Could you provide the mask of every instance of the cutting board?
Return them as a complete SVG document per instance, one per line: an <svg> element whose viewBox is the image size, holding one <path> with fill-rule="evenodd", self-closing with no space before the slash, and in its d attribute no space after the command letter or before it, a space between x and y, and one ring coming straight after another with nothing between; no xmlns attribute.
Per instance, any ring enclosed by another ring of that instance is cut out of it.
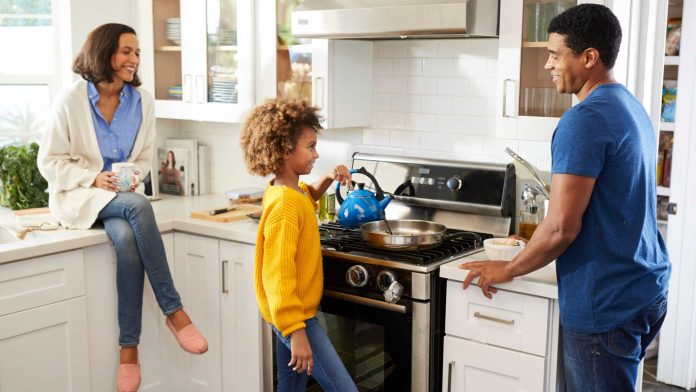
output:
<svg viewBox="0 0 696 392"><path fill-rule="evenodd" d="M248 214L259 212L263 209L260 205L246 204L234 204L235 210L211 216L208 211L210 209L191 212L191 217L194 218L217 222L229 222L243 219L247 219ZM210 208L212 209L225 208L230 206L226 206L222 207Z"/></svg>

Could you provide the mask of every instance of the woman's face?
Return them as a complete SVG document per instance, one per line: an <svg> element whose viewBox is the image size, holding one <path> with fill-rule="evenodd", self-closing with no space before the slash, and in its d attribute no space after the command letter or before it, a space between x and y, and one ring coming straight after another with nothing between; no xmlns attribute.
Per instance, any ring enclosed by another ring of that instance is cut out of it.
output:
<svg viewBox="0 0 696 392"><path fill-rule="evenodd" d="M168 152L167 157L167 161L171 163L172 162L173 162L174 155L172 151Z"/></svg>
<svg viewBox="0 0 696 392"><path fill-rule="evenodd" d="M125 33L120 35L118 48L111 58L111 65L114 72L114 80L118 79L127 82L131 82L133 79L138 67L139 63L140 50L137 38L134 34L129 33Z"/></svg>

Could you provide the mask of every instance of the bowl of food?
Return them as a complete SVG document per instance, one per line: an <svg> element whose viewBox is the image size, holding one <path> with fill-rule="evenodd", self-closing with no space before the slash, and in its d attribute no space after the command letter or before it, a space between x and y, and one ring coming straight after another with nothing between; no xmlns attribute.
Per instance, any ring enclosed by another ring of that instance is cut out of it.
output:
<svg viewBox="0 0 696 392"><path fill-rule="evenodd" d="M491 260L512 260L524 247L525 243L520 240L509 238L491 238L484 240L483 244L487 257Z"/></svg>

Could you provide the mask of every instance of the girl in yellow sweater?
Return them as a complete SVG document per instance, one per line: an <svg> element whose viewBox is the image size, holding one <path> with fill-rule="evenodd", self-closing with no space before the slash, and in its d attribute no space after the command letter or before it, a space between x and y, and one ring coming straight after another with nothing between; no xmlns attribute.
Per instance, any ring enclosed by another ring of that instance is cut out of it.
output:
<svg viewBox="0 0 696 392"><path fill-rule="evenodd" d="M321 248L316 213L316 201L336 179L346 185L351 182L348 168L341 164L311 185L299 181L299 176L309 174L319 156L316 149L317 133L321 128L316 109L304 101L270 100L253 110L243 125L240 138L247 168L251 173L263 176L274 175L264 193L262 214L257 235L255 266L255 283L257 299L262 317L271 324L276 337L276 357L278 373L278 391L305 391L308 378L311 374L325 391L357 391L357 388L315 316L323 291L323 274Z"/></svg>

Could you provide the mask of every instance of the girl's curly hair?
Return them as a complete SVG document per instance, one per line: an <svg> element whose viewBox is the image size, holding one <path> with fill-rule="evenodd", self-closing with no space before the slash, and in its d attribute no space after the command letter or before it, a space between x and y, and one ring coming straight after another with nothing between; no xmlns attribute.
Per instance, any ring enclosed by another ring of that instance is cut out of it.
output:
<svg viewBox="0 0 696 392"><path fill-rule="evenodd" d="M249 172L256 175L265 176L275 173L282 167L285 155L293 151L298 140L305 128L310 128L318 133L321 128L320 117L317 113L318 108L311 106L306 100L271 99L253 109L242 126L240 136L240 144L242 148L246 165Z"/></svg>

